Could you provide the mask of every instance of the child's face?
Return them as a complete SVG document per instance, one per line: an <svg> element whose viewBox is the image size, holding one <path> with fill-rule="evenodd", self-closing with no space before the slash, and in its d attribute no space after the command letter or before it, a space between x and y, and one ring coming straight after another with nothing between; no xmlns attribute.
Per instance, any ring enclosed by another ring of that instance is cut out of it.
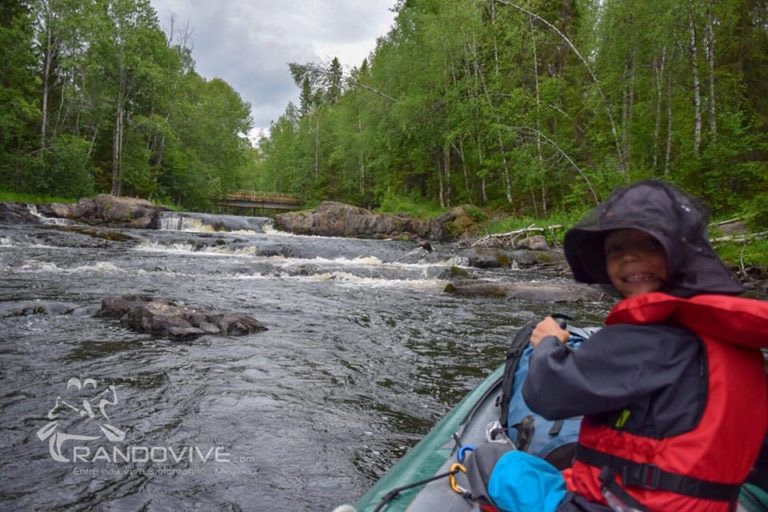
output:
<svg viewBox="0 0 768 512"><path fill-rule="evenodd" d="M639 230L633 229L620 229L606 234L604 245L606 261L606 270L613 286L623 297L628 298L661 289L668 277L667 262L665 251L662 245L653 237Z"/></svg>

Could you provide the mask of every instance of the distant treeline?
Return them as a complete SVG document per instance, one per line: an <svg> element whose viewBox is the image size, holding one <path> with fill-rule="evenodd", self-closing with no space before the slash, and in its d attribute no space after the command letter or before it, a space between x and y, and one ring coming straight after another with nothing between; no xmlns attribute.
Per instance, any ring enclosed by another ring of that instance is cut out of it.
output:
<svg viewBox="0 0 768 512"><path fill-rule="evenodd" d="M170 27L168 36L160 29L156 13L147 0L2 0L0 14L0 188L9 191L57 196L76 197L102 192L143 197L180 204L190 208L204 208L215 198L240 187L245 176L252 175L256 155L246 136L251 127L250 107L227 83L219 79L207 80L196 73L189 46L190 27Z"/></svg>
<svg viewBox="0 0 768 512"><path fill-rule="evenodd" d="M257 181L262 188L374 206L393 196L437 203L445 207L461 203L496 206L535 216L593 203L619 184L642 178L655 177L672 180L707 201L718 212L767 210L768 188L768 1L752 0L400 0L393 28L361 65L346 73L335 58L331 63L293 63L290 68L301 95L300 105L290 105L261 141Z"/></svg>

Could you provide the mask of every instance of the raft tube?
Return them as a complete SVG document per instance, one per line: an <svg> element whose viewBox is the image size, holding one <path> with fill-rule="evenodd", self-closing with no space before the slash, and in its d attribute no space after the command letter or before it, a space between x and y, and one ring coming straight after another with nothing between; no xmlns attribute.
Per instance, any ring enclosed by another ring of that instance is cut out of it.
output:
<svg viewBox="0 0 768 512"><path fill-rule="evenodd" d="M486 442L486 426L499 419L502 382L504 370L503 366L492 373L472 391L419 442L398 462L379 479L359 500L353 508L344 508L358 512L469 512L473 510L473 504L452 490L447 477L436 480L398 493L394 496L389 496L393 490L448 472L456 462L459 449L463 446L479 445ZM743 486L736 512L758 512L768 510L768 492L754 485L747 484ZM467 486L462 474L457 474L457 480L460 485Z"/></svg>

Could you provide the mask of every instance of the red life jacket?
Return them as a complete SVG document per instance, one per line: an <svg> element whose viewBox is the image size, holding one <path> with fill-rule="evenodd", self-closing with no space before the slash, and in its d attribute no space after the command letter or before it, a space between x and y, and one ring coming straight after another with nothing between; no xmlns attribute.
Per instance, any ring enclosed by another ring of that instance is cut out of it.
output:
<svg viewBox="0 0 768 512"><path fill-rule="evenodd" d="M704 341L709 371L707 403L700 422L693 430L667 438L657 439L621 431L618 427L596 424L585 418L580 431L576 462L564 475L569 489L593 501L605 504L600 477L601 469L609 467L617 483L633 498L650 510L697 511L727 511L757 457L768 427L768 381L760 348L768 345L768 302L717 295L702 295L686 299L655 292L624 300L613 309L607 319L606 324L676 324L694 332Z"/></svg>

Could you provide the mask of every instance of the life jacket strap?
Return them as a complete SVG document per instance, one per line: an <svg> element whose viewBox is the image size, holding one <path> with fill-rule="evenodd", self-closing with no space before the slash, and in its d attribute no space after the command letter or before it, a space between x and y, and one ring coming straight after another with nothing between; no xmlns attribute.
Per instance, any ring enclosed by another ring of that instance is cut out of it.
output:
<svg viewBox="0 0 768 512"><path fill-rule="evenodd" d="M731 484L721 483L704 480L691 476L666 471L653 464L639 463L590 448L579 443L576 450L576 460L601 469L606 467L622 478L622 482L625 487L638 487L646 489L666 491L706 500L735 502L738 498L741 484Z"/></svg>

